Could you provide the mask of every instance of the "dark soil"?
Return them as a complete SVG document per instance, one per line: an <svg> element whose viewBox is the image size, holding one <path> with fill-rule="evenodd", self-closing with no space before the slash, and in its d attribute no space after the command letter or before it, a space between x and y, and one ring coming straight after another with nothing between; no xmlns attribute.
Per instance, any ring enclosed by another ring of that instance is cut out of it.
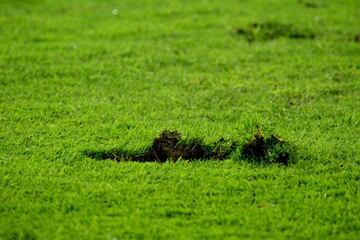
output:
<svg viewBox="0 0 360 240"><path fill-rule="evenodd" d="M279 137L275 135L270 135L269 137L265 137L259 130L254 137L242 147L242 154L245 158L250 159L257 161L269 163L279 163L287 165L289 162L291 153L288 144L283 140Z"/></svg>
<svg viewBox="0 0 360 240"><path fill-rule="evenodd" d="M102 151L89 151L85 152L86 155L94 159L103 160L109 159L117 161L157 162L162 163L169 160L174 162L180 159L189 160L222 160L229 159L234 152L238 149L241 149L241 153L244 158L269 163L281 163L287 165L290 158L290 152L286 149L287 143L280 138L274 135L267 138L259 131L257 133L251 140L240 147L238 142L229 141L222 138L211 144L206 144L200 139L194 139L184 140L179 132L166 130L158 136L154 139L152 145L145 149L131 152L117 149L118 150Z"/></svg>
<svg viewBox="0 0 360 240"><path fill-rule="evenodd" d="M231 153L237 148L237 144L232 142L226 141L222 138L213 144L206 144L200 139L183 140L179 132L175 131L164 130L158 137L154 138L152 145L148 148L142 151L134 152L120 150L102 151L87 151L86 154L90 157L97 159L110 159L118 161L127 161L150 162L158 162L162 163L168 161L166 160L176 161L180 159L189 160L222 160L230 158Z"/></svg>
<svg viewBox="0 0 360 240"><path fill-rule="evenodd" d="M278 38L283 37L291 39L311 39L315 38L315 34L311 31L307 29L299 29L292 25L269 21L269 22L258 23L256 22L249 24L248 27L239 27L234 30L236 34L244 37L250 42L257 40L272 40Z"/></svg>
<svg viewBox="0 0 360 240"><path fill-rule="evenodd" d="M322 4L318 1L310 0L298 0L299 3L304 5L305 7L310 8L320 8Z"/></svg>
<svg viewBox="0 0 360 240"><path fill-rule="evenodd" d="M355 43L356 42L360 42L360 33L358 36L357 34L354 38Z"/></svg>
<svg viewBox="0 0 360 240"><path fill-rule="evenodd" d="M185 159L189 160L196 159L204 159L206 156L206 147L201 140L193 139L187 142L183 142L180 133L176 131L169 131L165 130L157 137L153 140L153 144L147 152L148 159L158 162L164 162L168 159L175 161L179 159Z"/></svg>

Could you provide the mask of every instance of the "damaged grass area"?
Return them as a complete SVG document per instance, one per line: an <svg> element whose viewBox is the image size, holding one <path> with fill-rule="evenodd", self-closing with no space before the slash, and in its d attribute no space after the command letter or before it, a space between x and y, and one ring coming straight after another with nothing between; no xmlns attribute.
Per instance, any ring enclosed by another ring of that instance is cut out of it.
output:
<svg viewBox="0 0 360 240"><path fill-rule="evenodd" d="M277 22L270 21L261 23L255 22L250 24L246 27L239 27L234 30L236 34L245 37L249 42L256 41L262 41L271 40L283 37L293 39L315 39L315 34L308 29L299 29L294 26L290 24L285 24Z"/></svg>
<svg viewBox="0 0 360 240"><path fill-rule="evenodd" d="M298 3L301 4L307 8L312 8L314 9L324 7L325 3L323 1L315 0L298 0Z"/></svg>
<svg viewBox="0 0 360 240"><path fill-rule="evenodd" d="M255 136L243 145L241 151L242 156L246 159L251 160L255 162L268 163L280 163L286 165L294 158L294 152L293 148L290 144L279 137L275 135L271 135L267 137L259 130L258 130Z"/></svg>
<svg viewBox="0 0 360 240"><path fill-rule="evenodd" d="M180 159L187 160L222 160L229 159L237 154L242 158L263 163L278 163L287 165L292 157L291 146L279 137L273 135L266 137L258 130L255 136L243 145L236 141L226 140L222 138L211 144L204 143L202 139L183 139L181 135L178 131L163 130L153 141L152 145L143 150L135 151L127 151L119 149L106 151L86 151L85 154L89 157L99 160L113 160L119 162L126 161L149 162L156 162L163 163L169 160L175 162Z"/></svg>
<svg viewBox="0 0 360 240"><path fill-rule="evenodd" d="M225 141L223 138L212 144L205 144L202 139L191 139L187 140L182 138L181 133L174 131L164 130L158 137L154 138L153 142L151 146L142 151L132 152L120 150L103 151L91 151L87 152L87 155L96 159L111 159L117 161L127 161L150 162L158 162L162 163L168 161L166 160L176 161L180 159L189 160L208 160L212 159L217 160L223 160L229 158L232 152L237 148L237 144L229 141Z"/></svg>
<svg viewBox="0 0 360 240"><path fill-rule="evenodd" d="M360 34L356 35L355 35L353 39L355 42L360 42Z"/></svg>

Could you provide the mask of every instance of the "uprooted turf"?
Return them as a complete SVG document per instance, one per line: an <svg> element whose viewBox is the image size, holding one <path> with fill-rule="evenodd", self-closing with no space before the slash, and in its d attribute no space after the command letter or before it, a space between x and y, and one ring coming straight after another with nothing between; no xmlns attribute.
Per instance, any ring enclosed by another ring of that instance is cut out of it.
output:
<svg viewBox="0 0 360 240"><path fill-rule="evenodd" d="M111 159L117 161L127 161L150 162L157 162L162 163L170 160L174 162L178 160L223 160L231 158L231 154L237 147L237 143L226 141L222 138L212 144L205 144L202 139L182 139L181 134L177 131L163 130L153 141L151 146L139 151L127 151L116 149L118 150L98 151L85 151L86 155L93 158L106 160L107 159Z"/></svg>
<svg viewBox="0 0 360 240"><path fill-rule="evenodd" d="M287 165L291 157L293 158L294 151L292 146L276 135L272 135L265 137L259 129L256 135L242 146L238 145L240 141L231 141L221 138L217 141L211 144L205 144L202 139L182 139L181 134L177 131L163 130L158 137L154 138L153 142L151 146L139 151L127 151L119 149L100 151L84 151L87 156L100 160L105 160L109 159L117 161L157 162L162 163L168 160L174 162L178 160L223 160L231 158L238 150L243 158L257 162L268 163L279 163Z"/></svg>
<svg viewBox="0 0 360 240"><path fill-rule="evenodd" d="M315 38L315 34L311 30L307 29L300 29L296 27L289 24L280 23L278 22L270 21L268 22L259 23L255 22L249 25L249 26L245 28L241 27L235 29L236 34L243 36L249 41L260 40L272 40L283 37L293 39L311 39Z"/></svg>

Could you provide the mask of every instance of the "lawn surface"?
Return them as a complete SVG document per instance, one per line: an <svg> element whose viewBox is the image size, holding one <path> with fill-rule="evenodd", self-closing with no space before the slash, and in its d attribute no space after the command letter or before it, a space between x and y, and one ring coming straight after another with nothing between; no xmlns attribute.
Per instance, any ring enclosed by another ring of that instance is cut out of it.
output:
<svg viewBox="0 0 360 240"><path fill-rule="evenodd" d="M0 239L211 239L238 238L261 239L357 239L360 234L360 42L354 39L360 32L360 2L356 0L316 0L168 1L112 1L82 0L66 1L44 0L0 0ZM164 129L177 129L186 138L202 138L208 143L224 138L243 141L256 133L257 125L266 133L279 135L297 148L296 162L288 166L255 164L237 155L225 161L148 163L101 161L90 158L84 152L121 148L131 150L145 148ZM298 35L287 35L293 29Z"/></svg>

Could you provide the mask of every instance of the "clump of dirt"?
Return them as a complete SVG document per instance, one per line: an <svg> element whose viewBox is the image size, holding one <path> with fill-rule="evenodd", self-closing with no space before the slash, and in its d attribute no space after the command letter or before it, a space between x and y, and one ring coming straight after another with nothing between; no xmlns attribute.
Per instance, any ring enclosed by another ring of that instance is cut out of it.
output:
<svg viewBox="0 0 360 240"><path fill-rule="evenodd" d="M360 42L360 34L359 34L355 36L354 39L355 42Z"/></svg>
<svg viewBox="0 0 360 240"><path fill-rule="evenodd" d="M282 37L293 39L311 39L315 38L315 34L311 31L307 29L299 29L294 26L289 24L286 24L270 21L266 22L260 23L255 22L248 25L248 27L239 27L234 30L236 34L244 37L250 42L257 40L271 40Z"/></svg>
<svg viewBox="0 0 360 240"><path fill-rule="evenodd" d="M164 162L168 159L175 161L179 159L185 159L189 160L194 159L201 159L205 157L206 153L206 148L204 143L199 139L193 139L187 142L183 141L179 132L175 131L171 131L165 130L157 137L153 141L152 146L148 149L146 154L149 158L157 162Z"/></svg>
<svg viewBox="0 0 360 240"><path fill-rule="evenodd" d="M286 165L289 163L290 158L291 154L290 147L284 140L279 137L275 135L270 135L269 137L265 137L263 133L259 129L254 137L254 138L249 141L243 145L241 153L246 158L252 160L268 163L278 163Z"/></svg>
<svg viewBox="0 0 360 240"><path fill-rule="evenodd" d="M318 1L310 0L298 0L298 3L303 4L305 7L310 8L320 8L322 5L322 3Z"/></svg>
<svg viewBox="0 0 360 240"><path fill-rule="evenodd" d="M96 159L112 159L116 161L127 161L150 162L158 162L162 163L170 160L174 162L180 159L189 160L221 160L228 159L232 153L237 147L237 144L233 142L227 141L222 138L218 141L212 144L206 144L200 139L194 139L184 140L179 132L175 131L163 130L153 141L152 145L144 150L135 152L131 152L122 150L114 150L102 152L86 152L87 155Z"/></svg>
<svg viewBox="0 0 360 240"><path fill-rule="evenodd" d="M163 163L169 160L175 162L180 159L189 160L222 160L229 159L233 153L241 151L241 155L246 159L257 160L268 163L280 163L288 165L291 153L286 142L273 134L266 138L259 130L253 139L246 143L240 148L239 142L226 140L222 138L211 144L205 144L202 139L183 139L180 133L176 131L163 130L158 137L154 137L152 144L147 148L137 151L114 150L106 151L87 151L85 155L100 160L111 159L119 162L124 161L151 162L156 162Z"/></svg>
<svg viewBox="0 0 360 240"><path fill-rule="evenodd" d="M182 139L181 134L176 131L172 131L164 130L159 136L154 139L151 147L146 151L146 155L150 161L163 162L169 159L173 161L177 161L178 159L191 160L207 160L211 159L216 160L223 160L229 158L232 153L237 147L237 143L229 141L227 141L223 138L212 144L205 144L202 139L192 139L186 140Z"/></svg>

